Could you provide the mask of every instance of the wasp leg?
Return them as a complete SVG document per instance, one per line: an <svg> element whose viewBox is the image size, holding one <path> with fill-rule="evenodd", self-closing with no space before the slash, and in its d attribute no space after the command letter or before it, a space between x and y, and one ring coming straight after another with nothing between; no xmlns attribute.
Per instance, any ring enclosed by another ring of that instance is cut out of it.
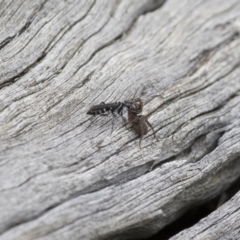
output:
<svg viewBox="0 0 240 240"><path fill-rule="evenodd" d="M109 114L109 112L107 112L99 114L99 116L108 116Z"/></svg>
<svg viewBox="0 0 240 240"><path fill-rule="evenodd" d="M116 115L113 111L112 114L112 123L111 136L114 128L114 120L116 116Z"/></svg>
<svg viewBox="0 0 240 240"><path fill-rule="evenodd" d="M127 124L128 124L127 120L122 114L122 112L118 114L121 116L121 117L124 123L123 126L125 126L128 131Z"/></svg>

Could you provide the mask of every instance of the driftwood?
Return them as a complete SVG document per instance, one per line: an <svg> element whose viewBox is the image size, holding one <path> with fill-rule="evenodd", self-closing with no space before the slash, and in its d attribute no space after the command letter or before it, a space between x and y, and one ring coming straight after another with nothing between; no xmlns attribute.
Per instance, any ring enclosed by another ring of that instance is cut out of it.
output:
<svg viewBox="0 0 240 240"><path fill-rule="evenodd" d="M239 224L240 218L239 220L240 211L239 207L240 201L240 191L234 197L216 211L211 214L207 217L201 220L201 221L191 228L187 229L171 238L171 240L184 239L239 239L240 223Z"/></svg>
<svg viewBox="0 0 240 240"><path fill-rule="evenodd" d="M191 207L207 201L224 191L240 176L240 106L240 4L239 0L180 1L176 0L160 1L151 0L71 1L52 0L26 1L0 1L0 67L0 135L0 239L142 239L151 236L179 217ZM129 126L125 127L119 119L111 135L111 117L99 118L91 122L86 114L91 104L98 104L109 96L108 101L124 100L135 93L138 88L137 96L144 100L144 113L155 129L159 141L155 140L151 132L142 140L142 150L139 149L137 136ZM172 239L183 239L200 234L200 239L214 239L225 238L232 229L232 239L237 239L237 231L240 227L238 209L239 201L239 192L235 197L195 226L177 235ZM227 221L219 222L221 218L227 213Z"/></svg>

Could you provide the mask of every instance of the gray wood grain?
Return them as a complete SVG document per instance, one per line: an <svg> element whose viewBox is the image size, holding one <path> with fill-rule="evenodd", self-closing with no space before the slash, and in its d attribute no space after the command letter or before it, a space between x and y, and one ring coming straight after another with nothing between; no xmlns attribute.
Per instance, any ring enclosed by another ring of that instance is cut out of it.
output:
<svg viewBox="0 0 240 240"><path fill-rule="evenodd" d="M238 239L239 237L240 228L239 217L240 193L238 192L234 197L207 217L203 219L198 223L194 226L174 236L171 240L177 239Z"/></svg>
<svg viewBox="0 0 240 240"><path fill-rule="evenodd" d="M182 0L156 1L152 0L72 1L51 0L47 1L4 1L0 2L0 142L0 239L132 239L149 237L177 218L189 208L212 198L227 188L240 174L240 77L240 4L238 0L216 0L204 1ZM86 114L90 106L105 100L110 101L124 100L134 95L138 88L137 95L144 100L144 112L157 131L158 142L150 132L142 142L143 149L139 150L137 137L133 131L124 127L120 118L115 124L114 130L111 135L111 118L99 118L91 122ZM234 221L235 227L239 227L238 221Z"/></svg>

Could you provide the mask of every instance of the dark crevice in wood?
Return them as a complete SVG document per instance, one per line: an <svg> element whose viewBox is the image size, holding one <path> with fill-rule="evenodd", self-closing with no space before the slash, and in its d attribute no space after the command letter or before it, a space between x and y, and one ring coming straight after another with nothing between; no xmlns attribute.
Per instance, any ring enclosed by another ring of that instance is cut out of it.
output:
<svg viewBox="0 0 240 240"><path fill-rule="evenodd" d="M11 37L8 37L1 42L0 45L0 50L8 44L15 36L15 35Z"/></svg>
<svg viewBox="0 0 240 240"><path fill-rule="evenodd" d="M186 229L191 227L197 223L203 218L207 217L209 215L219 207L225 202L232 198L239 190L240 192L240 178L238 178L228 189L221 193L216 197L203 204L196 206L188 211L174 222L164 228L159 232L155 235L147 239L150 240L166 240L180 232ZM223 197L226 198L224 202L222 201Z"/></svg>
<svg viewBox="0 0 240 240"><path fill-rule="evenodd" d="M197 209L198 206L201 206L209 202L219 196L217 202L216 206L213 210L214 210L222 204L221 194L223 194L231 188L231 186L236 185L237 189L235 190L233 195L240 189L239 184L240 178L235 178L230 184L225 186L220 192L218 189L218 193L214 195L214 193L208 193L199 197L199 199L195 198L189 200L188 204L185 203L186 199L182 196L182 192L175 196L172 201L176 201L177 199L184 202L182 206L178 211L174 213L174 216L168 214L169 210L171 213L172 202L170 202L160 209L168 216L168 222L173 222L167 225L166 225L155 235L150 238L149 237L152 233L151 229L152 225L155 225L155 230L158 224L162 225L161 220L159 223L159 216L148 221L146 223L142 222L138 226L134 225L132 229L129 225L129 228L122 231L111 233L107 237L102 239L129 239L142 240L140 239L156 240L158 239L165 240L188 227L188 226L181 229L175 232L171 231L174 227L177 228L181 221L183 221L182 215L184 216L184 220L189 216L186 213L192 209ZM228 164L227 166L233 169L237 167L239 169L240 152L238 152L229 157ZM220 174L224 175L225 171L225 167L224 165L219 169L213 173L215 176ZM206 176L195 183L196 185L203 184L211 176ZM188 191L184 193L187 194L189 189L189 194L194 186L195 185L190 184L186 189ZM181 219L178 221L174 219ZM200 217L197 221L201 219ZM165 233L165 228L167 230Z"/></svg>

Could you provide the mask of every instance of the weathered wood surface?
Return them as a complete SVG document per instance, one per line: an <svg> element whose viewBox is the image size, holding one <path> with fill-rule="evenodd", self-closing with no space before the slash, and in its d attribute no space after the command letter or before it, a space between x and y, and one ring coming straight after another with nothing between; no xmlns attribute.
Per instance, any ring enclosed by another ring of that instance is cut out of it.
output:
<svg viewBox="0 0 240 240"><path fill-rule="evenodd" d="M234 197L221 207L215 211L207 217L203 219L198 223L194 226L190 228L185 230L171 238L171 240L186 239L209 239L213 240L224 239L239 239L240 233L240 217L239 219L240 211L239 207L240 205L240 191Z"/></svg>
<svg viewBox="0 0 240 240"><path fill-rule="evenodd" d="M126 239L147 238L177 218L190 207L210 199L226 189L240 174L240 16L240 4L239 0L180 1L176 0L158 1L151 0L73 1L14 1L0 1L0 67L0 124L1 128L0 157L0 239ZM86 112L91 104L103 101L109 94L113 93L112 99L123 100L138 88L142 92L138 94L145 100L144 112L155 127L159 142L150 134L143 140L141 152L135 134L120 125L111 135L111 123L102 118L90 125ZM226 226L239 228L239 221L226 221ZM204 225L218 224L210 216ZM211 237L217 236L221 228L216 228ZM240 217L233 214L228 217L235 219ZM221 208L229 208L231 202ZM200 230L197 224L193 231Z"/></svg>

